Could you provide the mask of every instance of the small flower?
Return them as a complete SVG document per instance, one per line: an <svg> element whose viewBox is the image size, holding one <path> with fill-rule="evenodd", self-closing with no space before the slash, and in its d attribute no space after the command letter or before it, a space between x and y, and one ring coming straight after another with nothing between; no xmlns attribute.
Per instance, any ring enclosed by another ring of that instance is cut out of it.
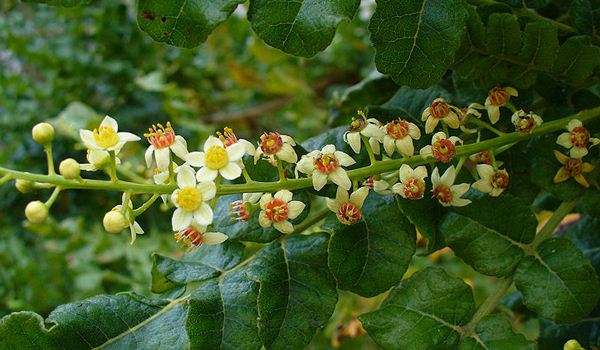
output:
<svg viewBox="0 0 600 350"><path fill-rule="evenodd" d="M451 206L456 206L458 207L468 205L471 201L460 197L469 190L469 184L465 183L454 185L454 183L456 176L456 170L452 164L444 173L440 178L438 167L433 170L431 179L433 187L432 191L433 197L438 199L439 203L446 207Z"/></svg>
<svg viewBox="0 0 600 350"><path fill-rule="evenodd" d="M426 108L422 114L422 121L426 121L425 127L425 131L427 134L431 133L435 129L441 119L449 128L459 128L460 124L459 116L462 112L459 108L448 104L443 98L437 98L432 102L430 106Z"/></svg>
<svg viewBox="0 0 600 350"><path fill-rule="evenodd" d="M232 221L238 221L242 222L249 221L252 217L255 211L255 207L259 201L263 194L264 193L244 193L241 200L237 200L230 203L229 209L229 213Z"/></svg>
<svg viewBox="0 0 600 350"><path fill-rule="evenodd" d="M361 117L357 119L353 118L348 131L344 133L343 138L345 142L347 142L355 153L360 153L362 140L362 136L369 138L369 142L375 154L379 154L379 139L383 137L383 133L380 129L380 122L373 118L366 119L365 113L359 110L357 113Z"/></svg>
<svg viewBox="0 0 600 350"><path fill-rule="evenodd" d="M566 128L569 132L562 133L558 138L556 143L570 150L570 156L573 158L582 158L588 154L588 147L594 146L600 144L600 139L591 137L589 131L585 128L580 120L574 119L568 123Z"/></svg>
<svg viewBox="0 0 600 350"><path fill-rule="evenodd" d="M262 155L266 156L267 159L274 160L275 155L279 159L293 164L297 162L298 158L293 146L297 145L296 144L292 137L273 132L262 134L260 138L260 143L254 154L254 160L255 164Z"/></svg>
<svg viewBox="0 0 600 350"><path fill-rule="evenodd" d="M109 116L105 116L105 117L98 128L92 131L84 129L80 129L80 137L86 147L91 150L96 150L113 151L118 152L126 142L141 140L138 136L128 132L118 132L118 122Z"/></svg>
<svg viewBox="0 0 600 350"><path fill-rule="evenodd" d="M572 177L581 185L587 188L589 184L583 175L583 173L588 173L593 170L594 166L589 163L581 161L581 159L571 158L556 150L554 150L555 156L559 162L563 165L558 171L553 180L554 183L560 183L565 181Z"/></svg>
<svg viewBox="0 0 600 350"><path fill-rule="evenodd" d="M110 156L108 152L100 150L88 149L86 154L86 158L89 163L80 164L80 169L86 171L95 171L102 168L106 166L110 163ZM120 164L121 163L120 159L117 157L115 158L116 164ZM118 153L118 151L115 152Z"/></svg>
<svg viewBox="0 0 600 350"><path fill-rule="evenodd" d="M522 133L531 133L536 127L541 125L543 122L542 118L532 112L526 114L523 110L519 110L512 115L511 120L514 126L516 131Z"/></svg>
<svg viewBox="0 0 600 350"><path fill-rule="evenodd" d="M298 217L305 207L305 204L299 201L292 201L292 193L287 190L280 190L273 196L269 193L263 195L260 199L260 208L262 209L259 215L259 223L261 227L269 227L272 225L277 230L285 234L293 233L294 228L290 221Z"/></svg>
<svg viewBox="0 0 600 350"><path fill-rule="evenodd" d="M187 143L183 137L175 134L170 122L167 122L166 127L160 124L154 125L149 129L149 132L144 134L150 145L145 153L145 159L147 167L150 168L152 164L154 155L158 169L163 170L167 170L171 160L170 153L171 151L181 159L185 159L185 157L188 153L187 148Z"/></svg>
<svg viewBox="0 0 600 350"><path fill-rule="evenodd" d="M123 206L125 205L126 195L127 194L123 193L122 200L122 204L114 207L112 211L120 212L124 212L125 223L129 225L130 230L131 234L131 240L130 244L133 244L138 234L144 234L144 231L139 224L135 221L135 217L132 215L133 203L130 199L127 204L128 208L125 210L123 210Z"/></svg>
<svg viewBox="0 0 600 350"><path fill-rule="evenodd" d="M420 155L425 158L433 156L435 159L443 163L448 163L453 159L456 154L455 143L461 143L462 145L462 140L456 136L452 136L448 138L444 132L439 132L434 134L432 138L432 144L424 147L420 150Z"/></svg>
<svg viewBox="0 0 600 350"><path fill-rule="evenodd" d="M476 128L474 129L467 128L465 125L468 121L471 114L477 118L481 118L481 114L477 109L485 109L485 107L478 103L471 103L469 106L465 107L460 111L463 112L459 114L460 126L461 131L472 134L479 132Z"/></svg>
<svg viewBox="0 0 600 350"><path fill-rule="evenodd" d="M252 143L244 139L239 139L231 128L226 127L223 129L223 133L217 131L217 135L219 139L223 143L225 148L227 148L235 144L240 144L244 147L245 153L249 155L254 155L255 149Z"/></svg>
<svg viewBox="0 0 600 350"><path fill-rule="evenodd" d="M509 173L505 170L500 170L494 169L491 165L485 164L478 164L476 168L480 178L481 179L473 183L472 187L481 192L487 193L491 196L496 197L500 195L504 190L508 188L509 182Z"/></svg>
<svg viewBox="0 0 600 350"><path fill-rule="evenodd" d="M477 153L476 153L469 156L469 159L475 163L492 164L491 155L489 151L482 151Z"/></svg>
<svg viewBox="0 0 600 350"><path fill-rule="evenodd" d="M177 208L173 214L172 221L172 227L174 231L179 231L184 229L194 223L201 226L206 226L212 223L213 217L213 212L210 206L206 202L214 197L216 193L216 187L214 183L210 182L202 182L196 183L196 179L192 168L186 165L178 167L177 176L177 183L178 187L171 196L171 201Z"/></svg>
<svg viewBox="0 0 600 350"><path fill-rule="evenodd" d="M228 239L228 236L220 232L207 232L207 227L200 225L194 225L192 224L186 228L175 233L174 237L179 244L180 242L182 249L187 247L187 251L191 252L202 244L210 245L219 244L223 242Z"/></svg>
<svg viewBox="0 0 600 350"><path fill-rule="evenodd" d="M412 156L414 153L414 149L413 140L417 140L420 139L421 135L420 129L414 124L402 119L397 119L385 125L382 129L385 133L383 140L383 145L386 152L390 157L397 149L403 156Z"/></svg>
<svg viewBox="0 0 600 350"><path fill-rule="evenodd" d="M186 162L191 165L200 168L196 174L197 181L213 181L219 174L226 179L231 180L238 178L242 174L242 169L239 163L245 153L245 148L243 144L239 143L232 143L229 147L225 147L224 143L216 137L209 136L205 143L203 148L204 152L190 152L186 157Z"/></svg>
<svg viewBox="0 0 600 350"><path fill-rule="evenodd" d="M313 185L314 189L318 191L324 187L329 180L346 190L350 190L351 182L346 172L341 166L350 166L355 164L355 160L345 153L340 151L336 151L335 145L330 144L323 147L321 151L317 150L311 152L301 158L297 165L296 170L308 175L312 177Z"/></svg>
<svg viewBox="0 0 600 350"><path fill-rule="evenodd" d="M489 118L491 123L494 124L498 121L500 116L500 112L499 108L503 106L510 101L510 96L518 96L518 91L511 87L495 87L491 90L490 90L487 98L485 102L485 107L487 110Z"/></svg>
<svg viewBox="0 0 600 350"><path fill-rule="evenodd" d="M388 183L388 181L381 179L377 179L376 176L371 176L362 182L362 186L365 186L371 189L377 193L381 195L388 195L392 193L390 189L390 183Z"/></svg>
<svg viewBox="0 0 600 350"><path fill-rule="evenodd" d="M336 194L336 198L334 199L327 198L326 201L327 206L331 211L335 213L339 222L345 225L352 225L360 219L362 214L361 209L369 191L369 187L362 187L355 191L349 196L347 191L338 186Z"/></svg>
<svg viewBox="0 0 600 350"><path fill-rule="evenodd" d="M402 164L399 170L399 178L400 182L391 187L393 192L400 195L404 198L412 200L417 200L423 198L425 190L425 178L428 176L426 166L419 166L413 170L408 164Z"/></svg>

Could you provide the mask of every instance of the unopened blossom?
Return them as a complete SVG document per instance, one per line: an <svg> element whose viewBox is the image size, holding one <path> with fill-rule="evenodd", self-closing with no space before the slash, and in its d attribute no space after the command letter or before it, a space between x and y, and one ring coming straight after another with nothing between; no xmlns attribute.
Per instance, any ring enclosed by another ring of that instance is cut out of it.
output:
<svg viewBox="0 0 600 350"><path fill-rule="evenodd" d="M246 153L244 154L253 155L255 151L254 145L250 142L244 139L238 138L232 129L228 127L224 127L223 132L216 132L219 139L223 144L225 148L227 148L235 144L239 144L242 145Z"/></svg>
<svg viewBox="0 0 600 350"><path fill-rule="evenodd" d="M193 224L204 226L211 224L213 219L213 212L210 206L206 202L212 199L216 193L216 185L212 182L201 182L197 183L193 169L186 165L178 167L177 176L177 184L178 188L171 194L171 202L178 208L173 212L172 223L173 231L180 231Z"/></svg>
<svg viewBox="0 0 600 350"><path fill-rule="evenodd" d="M519 110L512 115L511 120L515 127L515 131L522 133L531 133L536 127L541 125L543 122L542 118L532 112L526 114L523 110Z"/></svg>
<svg viewBox="0 0 600 350"><path fill-rule="evenodd" d="M600 144L600 139L592 137L587 129L583 125L581 121L577 119L573 119L567 124L566 128L569 132L562 133L557 139L556 143L568 149L572 158L582 158L588 154L588 147L594 146Z"/></svg>
<svg viewBox="0 0 600 350"><path fill-rule="evenodd" d="M150 168L153 162L153 157L156 161L157 166L161 171L167 170L171 160L171 151L180 158L185 160L185 156L188 154L187 147L187 143L183 137L175 134L170 122L167 122L166 127L161 124L153 125L144 135L149 143L150 145L145 153L145 159L147 167Z"/></svg>
<svg viewBox="0 0 600 350"><path fill-rule="evenodd" d="M338 188L336 194L336 198L334 199L327 198L326 201L327 206L331 211L335 213L339 222L345 225L351 225L358 221L361 218L362 214L361 210L369 191L369 187L362 187L348 195L348 191L339 187Z"/></svg>
<svg viewBox="0 0 600 350"><path fill-rule="evenodd" d="M423 198L425 191L426 184L425 183L425 179L428 175L426 166L419 166L413 169L407 164L402 164L399 170L399 182L392 187L392 191L397 194L398 194L404 198L412 200L417 200Z"/></svg>
<svg viewBox="0 0 600 350"><path fill-rule="evenodd" d="M192 152L188 153L185 160L189 164L195 167L199 167L196 176L198 181L213 181L219 174L224 178L230 180L238 178L242 174L242 169L239 163L246 151L244 145L240 143L234 143L227 147L220 139L210 135L204 144L203 152Z"/></svg>
<svg viewBox="0 0 600 350"><path fill-rule="evenodd" d="M261 134L259 146L254 153L254 160L255 164L261 156L268 158L266 159L274 160L274 157L292 164L297 162L298 158L296 153L293 147L297 145L296 144L292 137L274 132Z"/></svg>
<svg viewBox="0 0 600 350"><path fill-rule="evenodd" d="M379 145L379 139L383 138L383 133L380 129L380 122L373 118L367 119L363 111L358 111L359 118L353 118L348 131L344 133L343 140L347 142L355 153L360 153L362 140L363 136L367 138L372 149L375 154L380 154Z"/></svg>
<svg viewBox="0 0 600 350"><path fill-rule="evenodd" d="M489 118L491 123L494 124L499 121L500 113L500 107L505 106L509 101L511 96L518 96L518 91L511 87L495 87L491 90L490 90L485 102L485 107L487 110Z"/></svg>
<svg viewBox="0 0 600 350"><path fill-rule="evenodd" d="M430 106L425 109L422 114L422 121L426 121L425 128L425 133L432 133L440 121L443 121L449 128L459 128L460 124L459 115L463 112L457 107L449 104L442 98L437 98L432 102Z"/></svg>
<svg viewBox="0 0 600 350"><path fill-rule="evenodd" d="M245 193L242 195L242 199L231 202L229 208L229 212L232 221L237 221L242 222L249 221L252 217L255 210L255 206L257 206L259 201L263 194L264 193Z"/></svg>
<svg viewBox="0 0 600 350"><path fill-rule="evenodd" d="M452 206L456 206L458 207L468 205L472 201L460 197L469 190L469 184L465 183L454 185L454 183L456 176L456 169L452 164L444 173L440 178L438 167L433 170L431 179L433 187L432 191L433 197L437 199L440 204L447 207Z"/></svg>
<svg viewBox="0 0 600 350"><path fill-rule="evenodd" d="M383 142L383 146L387 154L391 156L396 150L404 156L412 156L414 153L414 149L413 140L417 140L420 139L421 135L420 129L415 124L399 118L388 123L381 129L384 131Z"/></svg>
<svg viewBox="0 0 600 350"><path fill-rule="evenodd" d="M443 163L447 163L451 161L456 154L456 143L461 143L462 145L462 140L456 136L452 136L448 138L444 132L439 132L433 135L431 145L424 146L420 151L420 155L425 158L429 157L433 157L437 160Z"/></svg>
<svg viewBox="0 0 600 350"><path fill-rule="evenodd" d="M86 147L91 150L113 151L118 152L124 145L127 142L141 140L138 136L128 132L118 132L118 122L109 116L105 116L99 127L93 130L80 129L80 138Z"/></svg>
<svg viewBox="0 0 600 350"><path fill-rule="evenodd" d="M193 224L175 233L174 237L177 242L181 244L182 248L186 248L189 253L203 244L210 245L219 244L228 239L228 236L220 232L207 232L207 226Z"/></svg>
<svg viewBox="0 0 600 350"><path fill-rule="evenodd" d="M346 190L351 189L351 182L346 171L342 167L350 166L355 164L355 160L347 154L341 151L337 151L334 145L330 144L323 147L322 150L316 150L309 153L301 158L296 167L296 171L299 171L312 177L313 186L316 191L320 190L326 185L329 180Z"/></svg>
<svg viewBox="0 0 600 350"><path fill-rule="evenodd" d="M132 212L133 204L130 199L127 204L125 204L126 199L126 195L127 194L123 193L122 200L122 204L114 207L111 211L124 212L124 216L126 220L126 224L128 224L130 229L131 235L131 244L133 244L138 234L144 234L144 231L138 223L136 222ZM127 209L123 210L124 205L127 205Z"/></svg>
<svg viewBox="0 0 600 350"><path fill-rule="evenodd" d="M380 179L379 176L371 176L362 182L362 186L365 186L371 189L377 193L381 195L388 195L392 193L391 189L389 188L391 187L389 182L383 179Z"/></svg>
<svg viewBox="0 0 600 350"><path fill-rule="evenodd" d="M491 196L496 197L500 195L504 190L508 188L509 182L509 175L507 171L503 169L496 169L492 166L487 164L479 164L475 167L481 180L479 180L472 184L472 187L481 192L487 193Z"/></svg>
<svg viewBox="0 0 600 350"><path fill-rule="evenodd" d="M272 225L277 230L285 234L292 233L294 229L292 223L288 220L292 220L299 216L305 207L305 204L299 201L292 201L292 192L285 190L280 190L273 196L269 193L262 195L259 202L260 204L261 211L259 215L259 224L263 227L269 227Z"/></svg>
<svg viewBox="0 0 600 350"><path fill-rule="evenodd" d="M110 156L108 152L100 150L88 149L86 154L86 158L89 163L80 164L80 169L86 171L95 171L104 167L110 164ZM116 165L121 163L120 159L116 156L115 161ZM115 152L118 153L118 151Z"/></svg>
<svg viewBox="0 0 600 350"><path fill-rule="evenodd" d="M581 185L587 188L589 184L583 175L583 173L588 173L593 170L594 166L589 163L584 162L580 159L575 158L571 158L556 150L554 150L555 156L562 166L558 171L553 180L554 183L560 183L565 181L572 177Z"/></svg>

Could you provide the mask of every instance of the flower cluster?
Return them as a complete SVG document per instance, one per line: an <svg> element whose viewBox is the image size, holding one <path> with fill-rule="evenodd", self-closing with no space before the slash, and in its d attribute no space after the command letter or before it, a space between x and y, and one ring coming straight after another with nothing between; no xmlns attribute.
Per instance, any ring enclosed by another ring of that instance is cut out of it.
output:
<svg viewBox="0 0 600 350"><path fill-rule="evenodd" d="M577 119L573 119L566 126L567 131L558 136L556 143L566 149L569 154L568 156L558 150L554 150L554 154L561 166L553 179L554 183L560 183L565 181L572 177L576 182L585 187L589 187L589 184L583 174L591 172L594 168L592 164L583 161L583 159L588 153L588 149L600 143L600 139L591 137L590 133L583 125L581 121Z"/></svg>

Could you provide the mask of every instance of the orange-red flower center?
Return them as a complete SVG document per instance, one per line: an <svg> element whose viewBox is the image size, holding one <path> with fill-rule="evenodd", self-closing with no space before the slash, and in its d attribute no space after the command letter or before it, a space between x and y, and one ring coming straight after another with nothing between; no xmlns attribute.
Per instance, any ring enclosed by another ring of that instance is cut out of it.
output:
<svg viewBox="0 0 600 350"><path fill-rule="evenodd" d="M354 203L347 202L339 207L337 213L338 220L343 224L350 225L354 223L360 219L361 215L361 211Z"/></svg>
<svg viewBox="0 0 600 350"><path fill-rule="evenodd" d="M583 148L587 148L589 141L590 137L590 133L589 132L586 128L582 127L577 127L572 130L570 135L572 143L577 147Z"/></svg>
<svg viewBox="0 0 600 350"><path fill-rule="evenodd" d="M174 234L176 241L180 243L182 247L187 247L187 251L192 251L203 243L203 233L199 231L192 226L189 227L182 231Z"/></svg>
<svg viewBox="0 0 600 350"><path fill-rule="evenodd" d="M491 90L490 90L489 94L490 102L494 105L499 106L505 104L510 98L510 96L508 92L504 89L499 87L496 87Z"/></svg>
<svg viewBox="0 0 600 350"><path fill-rule="evenodd" d="M442 118L446 117L449 111L449 105L443 100L437 100L433 102L432 103L430 107L431 115L436 118Z"/></svg>
<svg viewBox="0 0 600 350"><path fill-rule="evenodd" d="M249 221L252 217L251 204L242 200L237 200L230 203L229 211L232 221L244 221L242 222Z"/></svg>
<svg viewBox="0 0 600 350"><path fill-rule="evenodd" d="M533 130L535 126L535 121L532 115L530 114L525 114L527 115L522 115L518 116L514 123L516 131L519 132L525 133L529 132Z"/></svg>
<svg viewBox="0 0 600 350"><path fill-rule="evenodd" d="M337 159L334 154L321 154L314 160L314 167L324 174L329 174L335 171L339 167L339 163Z"/></svg>
<svg viewBox="0 0 600 350"><path fill-rule="evenodd" d="M283 141L280 135L277 133L270 132L269 134L264 134L260 136L261 142L260 147L265 154L272 155L276 154L283 146Z"/></svg>
<svg viewBox="0 0 600 350"><path fill-rule="evenodd" d="M223 133L217 132L217 134L219 138L226 148L238 142L238 139L236 135L232 129L228 127L224 127Z"/></svg>
<svg viewBox="0 0 600 350"><path fill-rule="evenodd" d="M433 197L437 198L441 203L448 204L452 202L453 196L451 191L449 187L444 185L438 185L432 191L433 193Z"/></svg>
<svg viewBox="0 0 600 350"><path fill-rule="evenodd" d="M574 177L580 175L582 170L582 161L578 159L570 158L569 158L565 164L563 166L566 171L572 176Z"/></svg>
<svg viewBox="0 0 600 350"><path fill-rule="evenodd" d="M409 123L405 120L399 119L391 122L387 124L386 130L387 134L395 139L401 139L408 135L409 129Z"/></svg>
<svg viewBox="0 0 600 350"><path fill-rule="evenodd" d="M271 221L275 223L287 220L289 212L288 205L282 200L277 198L273 198L272 200L267 203L265 211L267 218Z"/></svg>
<svg viewBox="0 0 600 350"><path fill-rule="evenodd" d="M144 134L148 141L154 148L159 149L170 147L176 141L176 135L169 121L165 127L161 124L153 125L149 128L149 132Z"/></svg>
<svg viewBox="0 0 600 350"><path fill-rule="evenodd" d="M507 172L505 171L498 171L492 176L491 183L494 188L497 188L504 189L508 188L509 182L509 176Z"/></svg>
<svg viewBox="0 0 600 350"><path fill-rule="evenodd" d="M455 146L450 140L446 139L442 139L437 141L432 145L433 153L434 157L439 161L446 163L450 162L454 157L456 153Z"/></svg>
<svg viewBox="0 0 600 350"><path fill-rule="evenodd" d="M473 161L477 162L475 163L491 164L491 156L489 152L490 151L483 151L473 155Z"/></svg>
<svg viewBox="0 0 600 350"><path fill-rule="evenodd" d="M411 200L417 200L422 198L424 194L425 188L425 184L423 180L416 178L411 178L406 181L404 188L404 197Z"/></svg>

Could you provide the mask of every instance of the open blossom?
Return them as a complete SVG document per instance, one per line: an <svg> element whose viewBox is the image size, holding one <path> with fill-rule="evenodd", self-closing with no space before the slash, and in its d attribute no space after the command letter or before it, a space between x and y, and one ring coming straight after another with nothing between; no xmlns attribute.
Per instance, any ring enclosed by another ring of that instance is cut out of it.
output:
<svg viewBox="0 0 600 350"><path fill-rule="evenodd" d="M89 163L80 164L80 169L86 171L95 171L104 167L110 164L110 154L106 151L92 149L88 149L86 154L86 158ZM115 159L116 164L120 164L121 162L117 156ZM114 152L118 154L118 151Z"/></svg>
<svg viewBox="0 0 600 350"><path fill-rule="evenodd" d="M245 148L243 144L239 143L233 143L227 148L222 141L210 135L204 144L203 152L192 152L188 153L185 160L190 165L200 168L196 174L198 181L213 181L219 174L224 178L230 180L238 178L242 174L242 169L239 163L245 152Z"/></svg>
<svg viewBox="0 0 600 350"><path fill-rule="evenodd" d="M591 137L589 132L583 125L581 121L577 119L573 119L567 124L566 128L569 132L562 133L558 138L556 143L570 150L570 156L573 158L582 158L588 154L588 147L594 146L600 144L600 139Z"/></svg>
<svg viewBox="0 0 600 350"><path fill-rule="evenodd" d="M441 119L449 128L459 128L460 124L459 115L463 112L458 107L450 105L442 98L437 98L432 102L430 106L425 109L422 114L422 121L426 121L425 128L425 132L429 134L435 129L440 121Z"/></svg>
<svg viewBox="0 0 600 350"><path fill-rule="evenodd" d="M413 170L408 164L402 164L399 170L399 182L392 187L393 192L400 195L404 198L412 200L417 200L423 198L426 186L425 179L428 175L426 166L419 166Z"/></svg>
<svg viewBox="0 0 600 350"><path fill-rule="evenodd" d="M141 140L138 136L128 132L118 132L118 122L109 116L105 116L99 127L92 131L84 129L80 129L80 138L86 147L91 150L96 150L113 151L118 152L124 145L127 142Z"/></svg>
<svg viewBox="0 0 600 350"><path fill-rule="evenodd" d="M432 144L425 146L420 150L420 154L425 158L433 156L435 159L443 163L448 163L453 159L456 154L456 143L461 143L462 145L462 140L456 136L452 136L448 138L444 132L439 132L434 134L432 138Z"/></svg>
<svg viewBox="0 0 600 350"><path fill-rule="evenodd" d="M392 120L381 129L386 133L383 137L383 145L386 152L390 157L396 150L405 156L412 156L414 153L414 149L413 140L418 140L421 136L420 129L415 124L403 119Z"/></svg>
<svg viewBox="0 0 600 350"><path fill-rule="evenodd" d="M542 118L532 112L527 114L523 110L519 110L512 115L511 120L514 126L516 131L522 133L531 133L536 127L541 125L543 122Z"/></svg>
<svg viewBox="0 0 600 350"><path fill-rule="evenodd" d="M161 171L167 170L171 160L170 152L172 152L180 158L184 159L188 152L187 149L187 143L183 137L175 134L170 122L167 122L166 127L160 124L154 125L149 129L149 132L144 134L150 145L145 153L145 159L147 167L150 168L153 162L153 157L156 161L157 166Z"/></svg>
<svg viewBox="0 0 600 350"><path fill-rule="evenodd" d="M331 211L335 213L339 222L345 225L352 225L360 219L362 214L361 209L369 191L369 187L362 187L355 191L349 195L347 190L338 187L336 194L336 198L334 199L327 198L326 201L327 206Z"/></svg>
<svg viewBox="0 0 600 350"><path fill-rule="evenodd" d="M232 221L238 221L242 222L249 221L252 217L255 210L255 206L257 206L259 201L263 194L264 193L245 193L242 195L242 199L231 202L229 208L229 212Z"/></svg>
<svg viewBox="0 0 600 350"><path fill-rule="evenodd" d="M216 185L212 182L203 182L197 183L193 169L186 165L178 167L177 176L177 183L178 187L171 196L171 202L178 208L173 212L172 223L172 227L174 231L179 231L184 229L193 224L204 226L211 224L213 219L213 212L210 206L206 202L212 199L216 193Z"/></svg>
<svg viewBox="0 0 600 350"><path fill-rule="evenodd" d="M503 169L499 170L487 164L478 164L476 168L480 178L481 179L473 183L472 187L481 192L487 193L491 196L497 197L506 189L508 188L509 182L509 175L507 171Z"/></svg>
<svg viewBox="0 0 600 350"><path fill-rule="evenodd" d="M260 199L260 208L262 209L259 215L259 224L263 227L268 227L272 225L277 230L285 234L293 233L293 224L288 220L292 220L299 216L305 207L305 204L299 201L292 201L292 192L285 190L280 190L273 196L269 193L263 195Z"/></svg>
<svg viewBox="0 0 600 350"><path fill-rule="evenodd" d="M581 161L581 159L571 158L556 150L554 150L555 156L562 166L558 171L555 176L553 180L554 183L558 183L563 182L567 180L572 177L581 185L587 188L589 184L583 175L583 173L588 173L593 170L594 166L589 163Z"/></svg>
<svg viewBox="0 0 600 350"><path fill-rule="evenodd" d="M261 134L259 146L254 153L254 160L255 164L261 156L265 156L268 159L273 160L274 157L292 164L297 162L298 158L293 146L297 146L292 137L273 132L269 133Z"/></svg>
<svg viewBox="0 0 600 350"><path fill-rule="evenodd" d="M232 129L228 127L224 127L223 132L216 132L219 139L223 144L225 148L227 148L235 144L239 144L242 145L246 153L244 154L253 155L255 151L253 144L247 140L238 138Z"/></svg>
<svg viewBox="0 0 600 350"><path fill-rule="evenodd" d="M219 244L228 239L228 236L220 232L207 232L207 227L205 226L192 224L186 228L175 233L174 236L175 240L190 252L203 244L210 245Z"/></svg>
<svg viewBox="0 0 600 350"><path fill-rule="evenodd" d="M330 144L323 147L321 151L317 150L311 152L301 158L297 165L296 170L308 175L312 177L313 186L316 191L320 190L326 185L329 180L346 190L351 189L351 182L346 171L341 167L350 166L355 164L355 160L345 153L340 151L336 151L335 145Z"/></svg>
<svg viewBox="0 0 600 350"><path fill-rule="evenodd" d="M518 91L511 87L496 87L490 90L485 102L485 107L487 110L489 118L491 123L494 124L499 121L500 113L500 107L506 105L509 101L511 96L518 96Z"/></svg>
<svg viewBox="0 0 600 350"><path fill-rule="evenodd" d="M135 217L132 216L132 212L133 204L130 199L128 203L127 202L128 209L124 211L124 216L129 226L131 234L131 244L133 244L138 234L144 234L144 231L139 224L135 221ZM122 200L122 204L114 207L111 211L122 211L125 204L126 196L123 192Z"/></svg>
<svg viewBox="0 0 600 350"><path fill-rule="evenodd" d="M383 133L380 129L380 122L373 118L367 119L365 115L362 111L358 111L360 118L353 118L349 130L345 132L343 138L345 142L347 142L355 153L360 153L362 140L362 136L366 137L374 153L379 154L380 153L379 144L379 139L383 138Z"/></svg>
<svg viewBox="0 0 600 350"><path fill-rule="evenodd" d="M454 185L454 183L456 176L456 171L454 166L452 164L444 173L440 178L438 167L433 170L431 179L433 187L432 191L433 195L442 205L447 207L452 206L463 206L468 205L472 201L460 197L469 190L469 184L465 183Z"/></svg>

